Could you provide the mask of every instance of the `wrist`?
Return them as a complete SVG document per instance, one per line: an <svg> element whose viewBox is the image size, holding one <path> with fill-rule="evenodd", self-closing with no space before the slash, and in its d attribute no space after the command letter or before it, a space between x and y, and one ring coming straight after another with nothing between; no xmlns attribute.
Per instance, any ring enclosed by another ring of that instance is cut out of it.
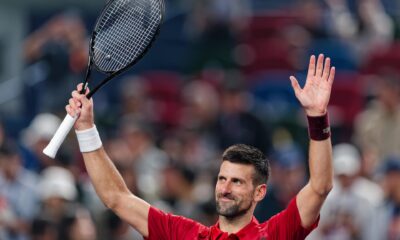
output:
<svg viewBox="0 0 400 240"><path fill-rule="evenodd" d="M327 114L327 110L325 109L323 110L305 110L307 116L312 117L318 117L323 116Z"/></svg>
<svg viewBox="0 0 400 240"><path fill-rule="evenodd" d="M308 125L308 130L310 139L317 141L321 141L330 138L331 134L329 119L327 112L323 115L315 116L311 116L307 115Z"/></svg>
<svg viewBox="0 0 400 240"><path fill-rule="evenodd" d="M79 123L78 125L77 123L75 130L78 131L84 131L88 129L90 129L96 126L95 125L94 123Z"/></svg>

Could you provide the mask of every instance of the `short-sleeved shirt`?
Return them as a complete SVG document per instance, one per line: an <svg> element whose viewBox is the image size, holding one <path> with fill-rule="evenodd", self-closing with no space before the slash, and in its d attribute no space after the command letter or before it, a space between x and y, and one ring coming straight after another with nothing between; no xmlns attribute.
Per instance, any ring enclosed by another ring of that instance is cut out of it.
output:
<svg viewBox="0 0 400 240"><path fill-rule="evenodd" d="M306 229L301 226L301 221L295 198L293 198L286 209L275 215L265 222L259 223L253 215L250 223L236 233L229 234L220 230L218 221L214 226L208 227L201 224L193 220L184 217L166 213L153 207L149 209L148 225L149 235L147 240L200 240L204 239L211 240L253 240L288 239L292 240L303 239L314 229L318 226L319 217L312 226Z"/></svg>

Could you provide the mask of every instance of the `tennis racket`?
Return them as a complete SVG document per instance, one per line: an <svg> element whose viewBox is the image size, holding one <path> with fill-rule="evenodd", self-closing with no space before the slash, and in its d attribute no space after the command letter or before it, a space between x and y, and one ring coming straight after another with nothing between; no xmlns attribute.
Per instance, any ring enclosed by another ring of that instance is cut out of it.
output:
<svg viewBox="0 0 400 240"><path fill-rule="evenodd" d="M164 4L163 0L111 0L105 6L97 20L90 41L88 66L81 94L85 93L88 85L93 67L99 72L107 75L104 79L87 94L87 98L91 98L98 90L116 76L120 74L139 61L151 46L159 32L164 13ZM76 121L78 116L73 117L67 114L60 126L47 146L43 151L44 155L54 158L59 148Z"/></svg>

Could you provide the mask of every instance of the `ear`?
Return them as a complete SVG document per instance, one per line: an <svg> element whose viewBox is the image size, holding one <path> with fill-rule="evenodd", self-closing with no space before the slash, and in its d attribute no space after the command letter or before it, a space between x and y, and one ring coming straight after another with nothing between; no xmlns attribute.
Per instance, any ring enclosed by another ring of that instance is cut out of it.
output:
<svg viewBox="0 0 400 240"><path fill-rule="evenodd" d="M254 201L259 202L264 199L265 195L266 197L267 189L267 185L265 184L261 184L256 187L254 197Z"/></svg>

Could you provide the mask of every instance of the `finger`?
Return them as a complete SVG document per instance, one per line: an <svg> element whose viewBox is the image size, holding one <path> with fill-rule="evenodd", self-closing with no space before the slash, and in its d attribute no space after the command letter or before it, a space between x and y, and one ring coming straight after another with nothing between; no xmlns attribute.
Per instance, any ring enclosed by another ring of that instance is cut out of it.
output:
<svg viewBox="0 0 400 240"><path fill-rule="evenodd" d="M324 55L323 54L319 54L317 62L316 73L315 71L315 76L319 77L322 76L323 68Z"/></svg>
<svg viewBox="0 0 400 240"><path fill-rule="evenodd" d="M83 84L84 83L79 83L77 86L77 90L80 92L82 90Z"/></svg>
<svg viewBox="0 0 400 240"><path fill-rule="evenodd" d="M292 86L294 90L296 96L298 96L298 95L302 89L301 88L297 80L294 76L290 76L289 78L290 78Z"/></svg>
<svg viewBox="0 0 400 240"><path fill-rule="evenodd" d="M92 100L87 98L86 95L80 94L81 93L77 91L73 91L72 94L73 98L76 100L76 104L84 109L88 109L90 108L92 104ZM89 92L89 89L87 89L87 92Z"/></svg>
<svg viewBox="0 0 400 240"><path fill-rule="evenodd" d="M81 84L78 84L77 89L79 92L80 94L81 92L83 87L83 83L79 83ZM89 92L89 88L87 83L86 86L84 95L87 95Z"/></svg>
<svg viewBox="0 0 400 240"><path fill-rule="evenodd" d="M330 70L328 81L329 84L332 85L334 80L335 74L335 67L331 67Z"/></svg>
<svg viewBox="0 0 400 240"><path fill-rule="evenodd" d="M93 103L92 99L88 99L87 97L82 95L82 100L81 98L82 104L82 109L84 109L86 111L90 111L92 107Z"/></svg>
<svg viewBox="0 0 400 240"><path fill-rule="evenodd" d="M314 76L315 74L315 55L312 55L310 58L308 72L308 74L307 79L310 76Z"/></svg>
<svg viewBox="0 0 400 240"><path fill-rule="evenodd" d="M90 91L89 87L86 87L85 95L87 95Z"/></svg>
<svg viewBox="0 0 400 240"><path fill-rule="evenodd" d="M69 101L69 105L73 111L75 111L79 108L75 99L74 98L70 98Z"/></svg>
<svg viewBox="0 0 400 240"><path fill-rule="evenodd" d="M72 94L73 99L77 107L81 107L82 105L82 99L85 98L83 95L79 94L79 92L77 91L73 91Z"/></svg>
<svg viewBox="0 0 400 240"><path fill-rule="evenodd" d="M330 63L331 61L329 57L325 59L325 62L323 72L322 78L326 80L328 80L328 78L330 71L331 67L330 69Z"/></svg>
<svg viewBox="0 0 400 240"><path fill-rule="evenodd" d="M79 91L77 90L73 90L75 91L72 91L71 95L72 97L76 97L79 96Z"/></svg>
<svg viewBox="0 0 400 240"><path fill-rule="evenodd" d="M75 114L71 107L69 106L71 105L66 105L65 110L66 108L67 113L71 116L74 116Z"/></svg>

